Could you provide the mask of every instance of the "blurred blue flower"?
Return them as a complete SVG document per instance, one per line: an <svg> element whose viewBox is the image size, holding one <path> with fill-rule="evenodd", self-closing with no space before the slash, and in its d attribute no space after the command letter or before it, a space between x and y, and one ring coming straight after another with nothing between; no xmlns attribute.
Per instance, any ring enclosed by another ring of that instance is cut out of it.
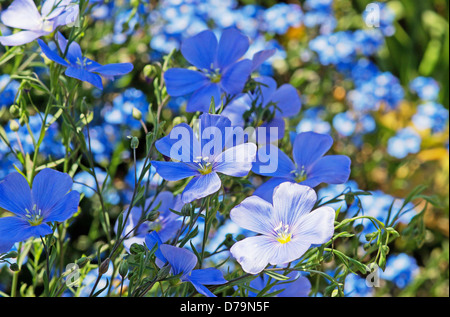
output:
<svg viewBox="0 0 450 317"><path fill-rule="evenodd" d="M419 267L415 258L404 253L398 254L393 254L389 256L386 263L386 267L384 271L380 271L380 278L387 280L394 282L396 286L400 288L404 288L413 281L415 277L419 274Z"/></svg>
<svg viewBox="0 0 450 317"><path fill-rule="evenodd" d="M330 134L331 126L329 122L325 121L323 117L325 116L326 112L324 107L318 106L320 107L309 108L302 112L303 117L298 124L296 128L296 133L307 132L311 131L322 134Z"/></svg>
<svg viewBox="0 0 450 317"><path fill-rule="evenodd" d="M434 132L442 132L448 124L449 115L449 111L440 104L433 102L428 102L418 106L416 114L412 117L412 121L417 129L421 130L430 129Z"/></svg>
<svg viewBox="0 0 450 317"><path fill-rule="evenodd" d="M439 95L440 87L437 81L430 77L419 76L410 82L409 86L410 90L418 95L422 100L431 101L436 101Z"/></svg>
<svg viewBox="0 0 450 317"><path fill-rule="evenodd" d="M290 27L298 27L302 25L303 19L303 12L300 6L296 4L278 3L265 10L264 15L264 24L263 29L268 32L279 34L285 34Z"/></svg>
<svg viewBox="0 0 450 317"><path fill-rule="evenodd" d="M12 80L10 76L7 74L3 74L5 75L0 75L0 108L11 106L13 103L14 105L16 95L20 86L19 82L15 80Z"/></svg>
<svg viewBox="0 0 450 317"><path fill-rule="evenodd" d="M393 11L388 7L387 3L377 2L373 2L371 3L377 5L377 10L379 14L375 17L379 19L376 21L378 25L376 27L380 29L384 35L388 37L392 36L395 32L395 28L393 24L395 20L395 15ZM362 16L364 21L368 21L368 15L371 14L371 11L365 10Z"/></svg>
<svg viewBox="0 0 450 317"><path fill-rule="evenodd" d="M329 34L334 31L337 25L337 21L334 15L333 4L333 0L306 0L304 4L305 13L304 16L304 23L306 27L311 28L318 26L320 27L320 34Z"/></svg>
<svg viewBox="0 0 450 317"><path fill-rule="evenodd" d="M129 88L114 98L112 108L104 108L104 117L106 122L110 124L117 125L127 128L134 129L139 129L142 127L140 122L132 116L133 108L135 108L142 113L142 119L145 121L148 111L149 104L147 100L146 95L140 90L133 88Z"/></svg>
<svg viewBox="0 0 450 317"><path fill-rule="evenodd" d="M361 277L356 274L352 273L351 273L346 276L344 284L344 292L345 296L350 297L372 297L374 294L374 288L366 285L366 279Z"/></svg>
<svg viewBox="0 0 450 317"><path fill-rule="evenodd" d="M307 277L301 275L300 273L293 271L285 276L290 278L285 281L279 282L275 285L270 288L265 294L270 294L278 291L282 291L275 296L278 297L308 297L311 290L311 283ZM259 276L255 279L250 282L250 287L256 290L261 291L270 283L276 282L272 279L270 282L270 277L266 274L264 274ZM257 294L251 291L249 291L248 297L255 297Z"/></svg>
<svg viewBox="0 0 450 317"><path fill-rule="evenodd" d="M422 140L419 134L411 127L407 127L398 131L395 136L391 137L388 141L387 148L388 153L392 156L399 159L404 158L409 154L414 154L419 152L421 145Z"/></svg>

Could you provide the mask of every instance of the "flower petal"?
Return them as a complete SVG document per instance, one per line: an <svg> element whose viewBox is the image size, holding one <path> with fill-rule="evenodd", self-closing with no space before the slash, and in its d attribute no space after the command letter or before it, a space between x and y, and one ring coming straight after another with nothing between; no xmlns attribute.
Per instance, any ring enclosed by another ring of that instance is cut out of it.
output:
<svg viewBox="0 0 450 317"><path fill-rule="evenodd" d="M216 37L213 32L209 30L204 30L206 31L201 32L196 35L191 37L184 40L181 46L181 51L186 60L199 69L211 69L214 65L218 42Z"/></svg>
<svg viewBox="0 0 450 317"><path fill-rule="evenodd" d="M320 158L307 172L307 178L302 184L312 187L319 185L320 183L337 184L341 184L346 182L349 178L351 171L350 167L351 161L349 157L342 155L330 155Z"/></svg>
<svg viewBox="0 0 450 317"><path fill-rule="evenodd" d="M217 54L217 65L222 69L230 65L235 62L244 55L247 51L249 47L249 41L248 37L243 34L235 28L230 28L223 31L218 45Z"/></svg>
<svg viewBox="0 0 450 317"><path fill-rule="evenodd" d="M145 243L148 249L152 250L156 243L158 246L156 252L155 250L155 255L157 259L161 261L162 263L163 264L167 262L167 260L163 254L160 247L164 244L163 243L159 236L157 232L153 231L151 232L145 236Z"/></svg>
<svg viewBox="0 0 450 317"><path fill-rule="evenodd" d="M172 246L170 245L164 244L159 247L163 255L168 261L172 268L172 274L175 275L182 274L182 278L187 275L189 275L197 264L197 258L195 254L190 251L185 249Z"/></svg>
<svg viewBox="0 0 450 317"><path fill-rule="evenodd" d="M333 143L333 139L329 135L325 134L321 134L313 132L302 132L297 135L294 142L293 149L293 154L294 162L297 164L298 168L302 168L303 166L307 169L310 166L326 153L331 147Z"/></svg>
<svg viewBox="0 0 450 317"><path fill-rule="evenodd" d="M186 178L199 175L199 172L190 166L182 162L166 162L152 161L151 163L155 168L157 173L164 179L170 181L177 181Z"/></svg>
<svg viewBox="0 0 450 317"><path fill-rule="evenodd" d="M51 50L49 46L45 44L46 43L41 40L39 40L37 41L42 51L47 58L61 65L68 67L70 66L69 63L60 56L55 51Z"/></svg>
<svg viewBox="0 0 450 317"><path fill-rule="evenodd" d="M12 4L5 10L1 14L1 19L2 23L9 27L22 29L29 30L40 30L40 24L41 16L35 4L32 0L14 0Z"/></svg>
<svg viewBox="0 0 450 317"><path fill-rule="evenodd" d="M294 241L301 241L304 243L306 242L312 245L315 244L322 244L328 242L332 238L334 231L335 210L332 207L324 206L317 209L302 217L300 223L293 229L294 231L292 239Z"/></svg>
<svg viewBox="0 0 450 317"><path fill-rule="evenodd" d="M45 222L51 222L55 221L58 222L63 222L69 219L77 212L80 198L80 193L76 191L72 191L66 195L55 205L51 209L44 219Z"/></svg>
<svg viewBox="0 0 450 317"><path fill-rule="evenodd" d="M32 201L31 191L28 183L26 179L19 173L15 172L8 175L2 180L0 182L0 207L15 214L19 216L26 216L26 209L31 211L33 206Z"/></svg>
<svg viewBox="0 0 450 317"><path fill-rule="evenodd" d="M61 201L64 196L71 190L73 183L72 178L67 174L48 168L44 169L35 176L32 186L32 191L33 203L36 204L38 209L42 210L44 217L49 216L52 208Z"/></svg>
<svg viewBox="0 0 450 317"><path fill-rule="evenodd" d="M294 183L288 182L284 182L277 187L274 191L273 199L273 203L276 214L277 220L285 225L289 225L290 229L296 227L303 217L311 211L317 200L317 196L315 192L312 188Z"/></svg>
<svg viewBox="0 0 450 317"><path fill-rule="evenodd" d="M193 270L190 275L188 279L192 282L196 282L205 285L220 285L228 282L227 281L223 276L223 274L220 270L213 268L206 268L208 269L203 269Z"/></svg>
<svg viewBox="0 0 450 317"><path fill-rule="evenodd" d="M31 226L28 222L17 217L5 217L0 219L0 253L8 252L14 242L19 242L24 241L32 237L36 237L43 236L50 234L53 232L50 227L46 224L41 224L37 226Z"/></svg>
<svg viewBox="0 0 450 317"><path fill-rule="evenodd" d="M73 67L68 67L65 72L67 76L91 83L94 86L100 89L103 89L102 79L99 75L92 73L91 73L86 70Z"/></svg>
<svg viewBox="0 0 450 317"><path fill-rule="evenodd" d="M254 195L259 197L270 203L274 202L273 201L273 195L275 188L281 184L282 183L290 181L290 182L294 182L294 180L287 178L283 178L275 177L265 182L261 185L255 190Z"/></svg>
<svg viewBox="0 0 450 317"><path fill-rule="evenodd" d="M245 229L258 233L268 235L272 234L273 230L277 224L274 215L275 212L271 204L259 197L255 196L250 196L230 211L230 217L233 222Z"/></svg>
<svg viewBox="0 0 450 317"><path fill-rule="evenodd" d="M32 41L41 36L48 34L47 32L24 31L23 31L6 36L0 36L0 43L5 46L17 46L32 42Z"/></svg>
<svg viewBox="0 0 450 317"><path fill-rule="evenodd" d="M172 96L181 96L189 94L203 87L209 82L205 75L200 72L192 70L179 68L171 68L164 73L164 78L166 85L168 94Z"/></svg>
<svg viewBox="0 0 450 317"><path fill-rule="evenodd" d="M282 117L289 117L294 116L298 114L301 108L302 103L299 95L296 89L292 85L288 84L284 84L275 91L271 97L271 101L277 104L277 108L276 115Z"/></svg>
<svg viewBox="0 0 450 317"><path fill-rule="evenodd" d="M239 177L244 177L248 174L251 169L256 156L257 146L252 143L246 143L231 148L226 150L216 157L214 161L214 165L213 170L230 176Z"/></svg>
<svg viewBox="0 0 450 317"><path fill-rule="evenodd" d="M229 94L233 95L241 93L247 81L247 80L251 73L252 61L245 59L234 64L225 70L222 76L221 83L224 90Z"/></svg>
<svg viewBox="0 0 450 317"><path fill-rule="evenodd" d="M103 76L117 76L124 75L132 71L134 66L130 63L114 63L112 64L102 65L97 67L89 68L89 71L98 73Z"/></svg>
<svg viewBox="0 0 450 317"><path fill-rule="evenodd" d="M252 237L246 238L237 242L231 247L230 251L233 256L236 260L241 266L244 271L250 274L257 274L261 272L269 263L269 259L273 256L276 243L271 237L263 236L256 236Z"/></svg>
<svg viewBox="0 0 450 317"><path fill-rule="evenodd" d="M201 156L204 157L208 157L211 163L217 155L221 154L225 146L228 135L228 128L231 128L231 121L227 117L220 115L215 115L207 113L203 113L200 117L200 122L199 131L202 151Z"/></svg>
<svg viewBox="0 0 450 317"><path fill-rule="evenodd" d="M252 72L257 70L265 61L271 57L276 53L276 49L271 49L269 50L263 50L258 52L253 55L252 62Z"/></svg>
<svg viewBox="0 0 450 317"><path fill-rule="evenodd" d="M286 178L294 178L295 165L289 157L277 147L271 144L266 144L259 147L256 158L256 161L253 165L252 171L257 174L265 176L279 177Z"/></svg>
<svg viewBox="0 0 450 317"><path fill-rule="evenodd" d="M189 203L193 201L210 195L216 192L220 189L221 185L221 181L217 173L213 172L208 174L194 177L187 185L184 190L182 196L182 201L185 203Z"/></svg>
<svg viewBox="0 0 450 317"><path fill-rule="evenodd" d="M185 123L181 123L173 128L170 133L166 136L157 141L156 141L155 145L158 151L165 156L173 159L178 161L187 162L193 162L197 157L201 156L201 150L200 143L198 140L191 127Z"/></svg>
<svg viewBox="0 0 450 317"><path fill-rule="evenodd" d="M207 84L202 87L193 93L189 99L186 108L186 112L194 112L198 111L205 112L209 112L212 100L214 100L214 104L216 109L221 108L221 92L218 84L211 83L213 84Z"/></svg>

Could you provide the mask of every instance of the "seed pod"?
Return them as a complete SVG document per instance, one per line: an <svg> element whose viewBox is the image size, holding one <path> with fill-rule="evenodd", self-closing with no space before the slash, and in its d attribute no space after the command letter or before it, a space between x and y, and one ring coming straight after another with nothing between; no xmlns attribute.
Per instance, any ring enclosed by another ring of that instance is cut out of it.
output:
<svg viewBox="0 0 450 317"><path fill-rule="evenodd" d="M99 268L99 274L101 275L105 274L108 270L109 269L110 259L108 258L102 262Z"/></svg>

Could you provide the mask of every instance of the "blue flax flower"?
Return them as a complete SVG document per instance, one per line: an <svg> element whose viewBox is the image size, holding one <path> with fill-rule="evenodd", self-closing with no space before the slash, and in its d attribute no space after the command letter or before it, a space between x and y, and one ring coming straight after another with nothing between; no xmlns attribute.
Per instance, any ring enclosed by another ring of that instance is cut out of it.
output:
<svg viewBox="0 0 450 317"><path fill-rule="evenodd" d="M5 10L1 14L1 19L2 23L12 28L22 29L22 31L6 36L0 36L0 44L7 46L16 46L28 43L41 36L47 35L51 33L59 26L74 23L78 17L79 9L78 5L70 2L72 0L47 0L43 2L40 14L33 0L14 0L12 4Z"/></svg>
<svg viewBox="0 0 450 317"><path fill-rule="evenodd" d="M195 254L188 250L165 244L161 244L161 240L159 240L158 235L152 233L147 236L146 243L148 248L152 249L155 244L158 244L158 248L155 254L158 260L159 260L158 265L162 266L167 262L171 267L171 273L174 275L180 275L181 282L190 282L200 294L209 297L217 297L204 285L220 285L228 282L225 280L221 271L214 268L200 269L194 270L198 260Z"/></svg>
<svg viewBox="0 0 450 317"><path fill-rule="evenodd" d="M404 288L413 281L420 271L419 267L415 258L404 253L389 256L387 260L385 270L380 272L380 278L391 281L395 283L398 288Z"/></svg>
<svg viewBox="0 0 450 317"><path fill-rule="evenodd" d="M349 179L351 161L347 156L341 155L324 155L331 147L333 143L333 139L329 135L312 132L304 132L297 135L294 141L293 148L293 156L294 162L283 152L271 144L266 147L260 147L258 151L257 157L252 169L253 172L260 175L274 177L258 188L254 194L270 202L271 200L274 188L280 184L287 181L304 185L311 187L315 187L321 183L338 184L344 183ZM275 163L277 164L276 168L269 168Z"/></svg>
<svg viewBox="0 0 450 317"><path fill-rule="evenodd" d="M438 99L440 91L440 87L437 81L430 77L419 76L412 80L409 85L410 90L418 95L422 100L431 101L435 101Z"/></svg>
<svg viewBox="0 0 450 317"><path fill-rule="evenodd" d="M99 75L111 78L111 77L123 75L129 73L133 69L133 65L130 63L119 63L104 65L102 65L88 58L82 56L81 47L75 42L70 43L67 49L67 60L62 57L52 50L41 40L37 40L45 56L49 59L63 66L67 67L65 74L69 77L75 78L83 81L87 81L99 89L103 89L102 79ZM66 51L67 43L68 42L60 32L57 36L59 47L63 53Z"/></svg>
<svg viewBox="0 0 450 317"><path fill-rule="evenodd" d="M53 232L48 223L55 222L62 222L68 220L77 211L80 196L77 191L71 191L73 182L69 175L50 169L44 169L35 176L31 189L26 179L20 174L16 172L8 175L0 182L0 207L14 214L14 216L0 218L0 254L9 251L15 242L24 241L32 237L45 236Z"/></svg>
<svg viewBox="0 0 450 317"><path fill-rule="evenodd" d="M268 264L275 265L283 265L291 262L299 258L313 245L320 245L330 240L334 232L334 224L335 212L331 207L323 206L311 212L317 200L317 195L313 189L302 185L285 182L277 187L274 192L272 204L256 196L252 196L246 199L242 203L230 211L231 220L245 229L258 233L258 235L246 238L235 243L230 250L233 256L241 266L245 272L252 274L259 274Z"/></svg>
<svg viewBox="0 0 450 317"><path fill-rule="evenodd" d="M252 143L244 143L224 150L225 146L231 144L226 138L232 137L230 120L223 116L204 113L200 117L199 139L195 134L191 127L186 124L181 124L174 127L169 135L157 141L155 145L160 153L175 161L167 162L151 161L157 172L163 179L170 181L176 181L187 178L193 177L183 191L182 198L183 203L189 203L196 199L205 197L218 191L222 185L218 173L236 177L245 177L250 170L256 154L256 145Z"/></svg>
<svg viewBox="0 0 450 317"><path fill-rule="evenodd" d="M236 29L230 28L223 31L219 41L213 32L209 30L204 31L183 41L181 48L181 52L188 62L195 66L199 71L189 69L173 68L165 72L164 77L166 84L168 94L172 96L179 96L192 94L188 101L186 111L191 112L199 111L208 112L212 96L217 107L219 106L222 93L230 95L235 95L241 93L252 70L252 61L246 59L238 60L245 54L249 47L249 39Z"/></svg>

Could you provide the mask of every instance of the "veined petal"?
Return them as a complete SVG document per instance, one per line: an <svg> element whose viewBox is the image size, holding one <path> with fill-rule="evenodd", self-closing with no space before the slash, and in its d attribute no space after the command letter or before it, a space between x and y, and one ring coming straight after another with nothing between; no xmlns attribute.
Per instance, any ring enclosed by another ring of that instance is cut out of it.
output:
<svg viewBox="0 0 450 317"><path fill-rule="evenodd" d="M188 101L186 108L186 112L194 112L198 111L205 112L209 112L212 100L213 98L215 107L217 109L221 107L221 91L219 85L214 83L207 83L192 94Z"/></svg>
<svg viewBox="0 0 450 317"><path fill-rule="evenodd" d="M69 45L66 56L70 63L74 66L83 61L83 58L81 48L78 43L77 43L73 41ZM61 32L57 32L57 39L61 52L65 53L68 42L68 40L63 36Z"/></svg>
<svg viewBox="0 0 450 317"><path fill-rule="evenodd" d="M148 249L152 250L155 245L158 245L156 252L155 250L155 254L156 258L162 262L162 264L166 263L168 261L163 254L160 248L163 244L163 243L159 236L157 232L153 231L151 232L145 236L145 243Z"/></svg>
<svg viewBox="0 0 450 317"><path fill-rule="evenodd" d="M32 41L41 36L48 34L47 32L37 31L22 31L6 36L0 36L0 43L5 46L17 46L32 42Z"/></svg>
<svg viewBox="0 0 450 317"><path fill-rule="evenodd" d="M255 173L260 175L267 176L287 178L293 178L293 171L295 170L295 166L291 159L287 155L274 145L270 144L265 144L267 145L260 146L256 157L256 161L253 165L252 170Z"/></svg>
<svg viewBox="0 0 450 317"><path fill-rule="evenodd" d="M228 282L227 281L223 276L223 274L220 270L213 268L206 268L208 269L204 269L194 270L192 271L190 277L189 275L189 280L192 282L196 282L205 285L220 285Z"/></svg>
<svg viewBox="0 0 450 317"><path fill-rule="evenodd" d="M54 51L49 48L42 40L39 40L37 41L42 51L47 58L61 65L68 67L70 66L69 63L60 56Z"/></svg>
<svg viewBox="0 0 450 317"><path fill-rule="evenodd" d="M172 274L175 275L182 274L182 277L189 275L197 264L197 258L194 253L190 252L191 251L185 249L172 246L170 245L164 244L159 247L162 253L172 267Z"/></svg>
<svg viewBox="0 0 450 317"><path fill-rule="evenodd" d="M171 68L164 73L164 78L166 85L168 94L172 96L181 96L189 94L201 88L206 85L209 81L205 75L201 72L187 69L177 68Z"/></svg>
<svg viewBox="0 0 450 317"><path fill-rule="evenodd" d="M211 173L194 177L187 185L184 190L182 196L182 201L185 203L189 203L197 199L203 198L208 196L216 192L220 189L221 185L221 181L219 177L216 172L211 172Z"/></svg>
<svg viewBox="0 0 450 317"><path fill-rule="evenodd" d="M253 93L254 98L258 100L258 104L262 104L264 106L268 104L272 99L272 96L275 92L277 88L277 84L275 80L273 78L266 76L263 76L255 78L255 81L261 84L254 94Z"/></svg>
<svg viewBox="0 0 450 317"><path fill-rule="evenodd" d="M290 182L286 182L281 184L274 190L273 201L274 208L276 212L277 221L283 223L283 225L289 225L290 228L297 226L301 219L311 211L317 200L317 196L314 190L309 187Z"/></svg>
<svg viewBox="0 0 450 317"><path fill-rule="evenodd" d="M103 76L117 76L124 75L132 71L134 66L130 63L112 63L114 64L101 65L103 66L89 68L89 71L98 73Z"/></svg>
<svg viewBox="0 0 450 317"><path fill-rule="evenodd" d="M49 226L44 223L37 226L32 226L26 221L18 217L4 217L0 219L0 253L8 252L14 242L19 242L24 241L32 237L36 237L43 236L50 234L53 232Z"/></svg>
<svg viewBox="0 0 450 317"><path fill-rule="evenodd" d="M350 168L351 162L350 158L346 156L342 155L329 155L321 158L315 163L307 170L307 178L302 184L313 187L317 186L321 183L336 184L341 184L346 182L349 178L351 170Z"/></svg>
<svg viewBox="0 0 450 317"><path fill-rule="evenodd" d="M229 94L233 95L241 93L244 87L247 80L251 73L252 63L249 59L244 59L232 65L225 70L222 76L221 83L224 90Z"/></svg>
<svg viewBox="0 0 450 317"><path fill-rule="evenodd" d="M294 180L289 178L285 178L275 177L265 182L261 185L255 190L254 195L259 197L270 203L274 202L273 201L273 194L276 187L285 182L294 182Z"/></svg>
<svg viewBox="0 0 450 317"><path fill-rule="evenodd" d="M27 181L21 174L15 172L8 175L2 180L0 182L0 207L15 214L19 216L26 216L26 210L31 211L33 206L32 201L31 190Z"/></svg>
<svg viewBox="0 0 450 317"><path fill-rule="evenodd" d="M303 243L309 243L310 245L317 244L322 244L328 242L332 238L334 231L335 210L328 206L324 206L317 209L302 217L300 222L293 229L293 234L292 241L300 241Z"/></svg>
<svg viewBox="0 0 450 317"><path fill-rule="evenodd" d="M79 80L88 82L94 86L100 89L104 89L103 88L102 80L100 76L96 74L88 72L87 70L73 67L68 67L65 72L66 75L73 78L79 79Z"/></svg>
<svg viewBox="0 0 450 317"><path fill-rule="evenodd" d="M306 169L316 162L320 158L330 149L333 143L333 139L329 135L325 134L321 134L313 132L302 132L296 136L293 147L293 155L294 161L297 165L298 169L299 168L305 167Z"/></svg>
<svg viewBox="0 0 450 317"><path fill-rule="evenodd" d="M176 181L193 176L199 175L198 170L194 169L189 165L182 162L168 162L152 161L152 166L154 166L158 174L164 179L170 181Z"/></svg>
<svg viewBox="0 0 450 317"><path fill-rule="evenodd" d="M218 44L217 39L213 32L209 30L206 30L196 35L191 37L184 40L181 46L181 51L186 60L199 69L205 69L210 70L214 65L215 58Z"/></svg>
<svg viewBox="0 0 450 317"><path fill-rule="evenodd" d="M185 162L193 162L197 157L201 156L201 147L199 142L191 127L185 123L181 123L173 128L170 133L166 136L157 141L156 141L155 145L159 152L165 156L169 157L175 160Z"/></svg>
<svg viewBox="0 0 450 317"><path fill-rule="evenodd" d="M286 264L298 259L309 249L311 245L307 242L299 240L292 240L284 244L276 243L273 252L272 256L269 260L270 265L281 265Z"/></svg>
<svg viewBox="0 0 450 317"><path fill-rule="evenodd" d="M252 62L252 72L258 69L264 62L275 54L276 50L277 49L271 49L269 50L263 50L258 52L253 55Z"/></svg>
<svg viewBox="0 0 450 317"><path fill-rule="evenodd" d="M244 143L226 150L216 157L214 161L214 165L213 170L230 176L239 177L244 177L248 174L251 169L256 156L257 146L253 143Z"/></svg>
<svg viewBox="0 0 450 317"><path fill-rule="evenodd" d="M199 294L201 294L207 297L218 297L212 293L207 287L201 284L194 280L195 281L192 281L190 276L188 277L186 277L185 280L186 282L190 282L192 284Z"/></svg>
<svg viewBox="0 0 450 317"><path fill-rule="evenodd" d="M258 233L266 235L271 235L277 224L272 204L271 204L259 197L255 196L250 196L231 210L230 215L231 220L242 228Z"/></svg>
<svg viewBox="0 0 450 317"><path fill-rule="evenodd" d="M257 135L257 140L258 144L266 144L276 142L284 137L285 131L285 122L283 118L279 118L275 117L269 122L265 122L256 129Z"/></svg>
<svg viewBox="0 0 450 317"><path fill-rule="evenodd" d="M217 54L217 65L222 69L230 65L235 62L244 55L247 51L249 47L249 41L248 37L243 34L235 28L230 28L223 31L218 45Z"/></svg>
<svg viewBox="0 0 450 317"><path fill-rule="evenodd" d="M45 168L34 177L32 188L33 204L36 204L38 209L42 210L43 216L48 216L53 206L60 202L63 197L71 190L73 183L72 178L67 174L49 168Z"/></svg>
<svg viewBox="0 0 450 317"><path fill-rule="evenodd" d="M1 14L1 19L2 23L9 27L36 31L40 29L40 25L41 16L36 7L35 3L31 0L14 0L12 4L5 10Z"/></svg>
<svg viewBox="0 0 450 317"><path fill-rule="evenodd" d="M231 247L230 251L233 256L236 260L241 266L244 271L250 274L257 274L261 272L269 263L269 259L273 257L275 248L277 243L272 237L261 235L263 236L257 236L246 238L237 242Z"/></svg>
<svg viewBox="0 0 450 317"><path fill-rule="evenodd" d="M48 213L44 218L44 222L52 222L54 221L59 222L63 222L69 219L77 212L80 198L80 194L76 191L72 191L66 195L55 205L51 209Z"/></svg>
<svg viewBox="0 0 450 317"><path fill-rule="evenodd" d="M298 114L301 108L302 103L299 95L296 89L292 85L288 84L284 84L275 91L271 97L271 101L277 104L277 108L276 115L282 117L289 117L294 116Z"/></svg>

